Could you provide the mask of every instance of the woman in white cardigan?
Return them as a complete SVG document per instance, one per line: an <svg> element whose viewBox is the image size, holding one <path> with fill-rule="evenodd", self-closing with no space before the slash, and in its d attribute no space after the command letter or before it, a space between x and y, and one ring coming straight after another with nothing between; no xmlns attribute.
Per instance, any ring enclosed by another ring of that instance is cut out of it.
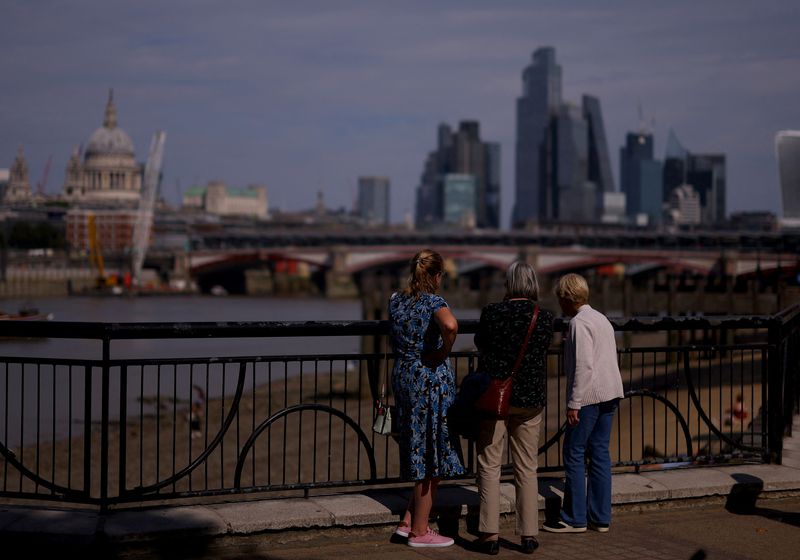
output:
<svg viewBox="0 0 800 560"><path fill-rule="evenodd" d="M562 311L571 318L564 349L564 365L567 377L567 428L563 445L563 456L565 471L565 489L560 520L544 522L543 531L566 533L585 532L588 527L601 532L609 531L611 515L611 466L609 444L611 428L618 401L624 394L617 358L617 351L613 327L605 316L589 306L589 291L586 279L576 274L567 274L558 281L555 289ZM585 461L586 456L590 459L587 484Z"/></svg>

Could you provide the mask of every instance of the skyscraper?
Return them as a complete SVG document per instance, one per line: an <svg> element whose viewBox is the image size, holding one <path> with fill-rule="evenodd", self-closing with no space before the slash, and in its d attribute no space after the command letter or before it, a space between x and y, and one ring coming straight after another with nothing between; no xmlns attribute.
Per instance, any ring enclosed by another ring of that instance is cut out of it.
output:
<svg viewBox="0 0 800 560"><path fill-rule="evenodd" d="M525 68L522 74L523 94L517 101L517 108L515 179L516 195L511 224L522 225L532 220L539 220L547 212L543 210L547 205L547 192L542 185L552 185L550 164L552 160L551 145L549 137L551 119L557 116L561 105L561 67L556 63L554 47L543 47L534 51L531 64Z"/></svg>
<svg viewBox="0 0 800 560"><path fill-rule="evenodd" d="M437 148L428 155L417 191L416 222L418 227L436 226L445 220L444 177L450 174L474 176L474 192L473 224L482 228L498 228L500 220L500 147L498 143L483 142L480 137L479 125L478 121L462 121L455 132L446 124L440 124L437 134Z"/></svg>
<svg viewBox="0 0 800 560"><path fill-rule="evenodd" d="M663 210L663 172L661 162L653 158L654 148L653 135L645 132L627 133L625 146L620 149L620 176L621 190L626 194L626 213L630 218L635 219L640 215L645 214L649 224L656 224L662 222Z"/></svg>
<svg viewBox="0 0 800 560"><path fill-rule="evenodd" d="M581 106L561 102L561 67L556 64L554 48L546 47L534 51L533 62L523 73L523 95L517 101L516 198L511 224L518 227L532 221L564 221L593 222L601 220L606 193L615 192L599 98L583 95Z"/></svg>
<svg viewBox="0 0 800 560"><path fill-rule="evenodd" d="M361 219L371 225L388 225L390 221L390 207L389 203L390 189L390 181L388 177L367 176L358 178L358 213Z"/></svg>
<svg viewBox="0 0 800 560"><path fill-rule="evenodd" d="M781 131L776 134L776 147L779 169L779 175L781 187L783 211L783 220L786 225L800 226L800 131Z"/></svg>

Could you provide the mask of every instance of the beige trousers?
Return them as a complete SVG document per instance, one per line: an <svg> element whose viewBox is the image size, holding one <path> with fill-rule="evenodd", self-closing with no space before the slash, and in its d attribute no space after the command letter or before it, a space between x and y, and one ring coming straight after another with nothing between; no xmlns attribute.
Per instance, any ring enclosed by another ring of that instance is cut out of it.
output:
<svg viewBox="0 0 800 560"><path fill-rule="evenodd" d="M538 457L538 444L542 414L542 408L535 409L511 407L508 420L499 420L487 419L481 421L477 441L477 465L480 502L479 531L486 533L499 533L500 499L500 479L505 435L509 434L509 446L513 465L516 494L516 533L523 536L534 536L538 534L538 483L537 479Z"/></svg>

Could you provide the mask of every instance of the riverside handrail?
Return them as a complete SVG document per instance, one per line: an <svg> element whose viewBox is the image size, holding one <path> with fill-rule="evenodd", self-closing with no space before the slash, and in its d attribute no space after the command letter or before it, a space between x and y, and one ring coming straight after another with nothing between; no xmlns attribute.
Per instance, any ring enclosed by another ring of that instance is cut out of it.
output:
<svg viewBox="0 0 800 560"><path fill-rule="evenodd" d="M389 321L368 320L354 321L264 321L176 322L104 322L18 321L0 321L0 336L128 340L146 338L178 339L182 338L227 337L359 336L385 335L389 333ZM609 318L616 331L622 332L671 331L714 329L768 328L783 325L800 316L800 304L789 308L776 315L649 317ZM478 320L459 320L459 334L474 334L477 330ZM564 332L569 321L563 318L555 318L554 330Z"/></svg>
<svg viewBox="0 0 800 560"><path fill-rule="evenodd" d="M0 356L0 393L5 401L0 420L0 497L31 500L58 500L107 506L126 503L260 492L286 492L399 482L394 441L370 433L374 383L390 369L391 356L382 352L320 355L219 356L112 358L111 343L118 340L301 337L385 337L389 331L388 321L111 323L0 321L0 336L99 340L103 343L98 358L71 359ZM620 333L675 333L663 344L627 345L618 350L627 396L618 416L614 452L616 466L637 468L649 463L680 462L689 465L731 460L780 462L782 442L800 405L800 304L772 316L639 317L610 319ZM543 428L540 467L544 471L562 468L558 443L563 432L563 361L559 347L550 349L549 397ZM458 378L475 368L476 352L455 352L452 360ZM55 435L57 412L63 415L69 406L67 440L59 441L45 437L49 421ZM736 393L743 393L752 415L746 421L728 415ZM208 396L197 420L191 403L197 386ZM9 429L19 411L20 445L8 445ZM478 320L461 320L459 332L469 335L477 330ZM35 425L35 437L25 439L21 423ZM473 448L465 445L465 462L474 470ZM568 322L557 318L554 328L563 333ZM734 332L748 334L744 342L734 342ZM36 391L33 404L25 408L32 391Z"/></svg>

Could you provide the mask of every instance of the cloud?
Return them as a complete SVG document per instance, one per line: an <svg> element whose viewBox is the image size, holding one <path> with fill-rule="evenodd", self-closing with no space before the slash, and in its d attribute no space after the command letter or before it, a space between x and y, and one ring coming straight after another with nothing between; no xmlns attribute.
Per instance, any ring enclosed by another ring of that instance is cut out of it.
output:
<svg viewBox="0 0 800 560"><path fill-rule="evenodd" d="M611 159L616 174L617 151L627 131L638 127L637 106L657 118L657 150L663 151L666 131L673 126L690 149L723 152L728 155L731 208L752 208L751 184L764 185L758 203L777 209L777 184L772 139L775 130L800 126L797 26L800 22L793 2L673 2L643 7L639 2L506 2L487 5L482 2L308 2L295 5L279 2L141 2L125 4L89 0L77 3L15 1L4 5L4 32L0 37L0 71L14 87L0 89L0 165L11 163L18 143L24 143L34 177L51 153L55 154L51 185L59 184L72 146L84 141L100 123L107 89L114 86L121 124L132 136L142 158L154 130L168 130L165 184L183 186L218 178L235 185L263 182L284 208L308 207L320 189L333 206L351 205L356 178L365 173L391 176L393 219L400 220L404 209L413 209L414 190L427 152L434 147L437 124L479 119L484 138L502 144L503 211L508 217L514 194L515 101L521 90L521 73L537 46L554 45L563 70L565 98L578 102L583 92L599 96L603 107Z"/></svg>

